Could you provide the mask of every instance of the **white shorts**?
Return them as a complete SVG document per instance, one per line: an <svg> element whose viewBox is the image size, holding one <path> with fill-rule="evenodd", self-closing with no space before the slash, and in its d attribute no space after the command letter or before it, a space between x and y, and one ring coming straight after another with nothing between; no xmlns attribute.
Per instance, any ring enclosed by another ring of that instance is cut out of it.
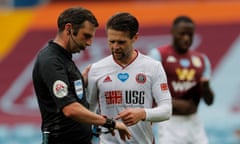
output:
<svg viewBox="0 0 240 144"><path fill-rule="evenodd" d="M208 144L208 139L205 132L203 125L199 119L198 120L197 114L192 114L194 115L186 116L172 116L169 120L162 122L153 124L153 130L155 135L155 139L157 144Z"/></svg>

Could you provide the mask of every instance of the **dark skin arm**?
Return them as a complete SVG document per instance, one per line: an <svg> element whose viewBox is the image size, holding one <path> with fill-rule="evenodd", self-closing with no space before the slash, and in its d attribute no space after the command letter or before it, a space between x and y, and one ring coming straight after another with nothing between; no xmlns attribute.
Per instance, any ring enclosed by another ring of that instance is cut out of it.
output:
<svg viewBox="0 0 240 144"><path fill-rule="evenodd" d="M189 115L195 113L197 110L197 104L193 101L195 100L189 99L177 99L173 98L172 100L173 108L173 114L176 115Z"/></svg>
<svg viewBox="0 0 240 144"><path fill-rule="evenodd" d="M199 88L200 90L201 96L206 104L208 105L212 105L214 100L214 94L211 88L210 89L209 81L205 80L207 81L203 81L199 84Z"/></svg>
<svg viewBox="0 0 240 144"><path fill-rule="evenodd" d="M198 89L198 85L197 85L193 87L188 90L185 94L185 95L180 98L174 98L172 99L173 109L173 114L176 115L189 115L195 113L197 110L200 99L200 97Z"/></svg>
<svg viewBox="0 0 240 144"><path fill-rule="evenodd" d="M184 99L178 99L174 98L172 99L173 107L173 114L178 115L189 115L195 113L197 110L200 99L202 98L207 105L212 105L214 100L214 95L209 85L209 81L207 80L202 80L198 85L189 90L189 91L186 95Z"/></svg>

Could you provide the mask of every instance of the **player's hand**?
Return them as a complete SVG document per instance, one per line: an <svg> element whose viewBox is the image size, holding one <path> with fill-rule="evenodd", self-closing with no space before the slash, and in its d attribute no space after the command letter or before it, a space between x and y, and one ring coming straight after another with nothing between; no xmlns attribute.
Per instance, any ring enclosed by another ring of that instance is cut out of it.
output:
<svg viewBox="0 0 240 144"><path fill-rule="evenodd" d="M115 128L118 129L120 137L123 141L126 141L126 139L130 139L131 135L130 131L129 130L125 124L121 122L117 121L116 120L116 124ZM113 133L112 133L113 135L115 134Z"/></svg>
<svg viewBox="0 0 240 144"><path fill-rule="evenodd" d="M124 123L125 124L128 126L134 125L135 124L139 121L141 120L145 120L146 116L145 110L141 108L133 108L131 109L126 109L120 112L115 118L115 119L119 120L117 119L121 119Z"/></svg>
<svg viewBox="0 0 240 144"><path fill-rule="evenodd" d="M210 82L206 80L204 80L206 81L202 80L199 85L199 90L200 88L201 95L204 101L207 105L212 105L214 100L214 94L211 88L210 89L210 84L209 84Z"/></svg>
<svg viewBox="0 0 240 144"><path fill-rule="evenodd" d="M88 82L88 73L91 67L91 64L89 65L82 71L82 75L84 79L84 83L87 88Z"/></svg>

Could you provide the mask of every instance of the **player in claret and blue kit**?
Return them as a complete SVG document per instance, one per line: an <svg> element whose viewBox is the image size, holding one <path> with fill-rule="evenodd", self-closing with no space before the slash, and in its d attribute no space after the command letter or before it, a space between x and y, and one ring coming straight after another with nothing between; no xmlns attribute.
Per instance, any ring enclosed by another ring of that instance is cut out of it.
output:
<svg viewBox="0 0 240 144"><path fill-rule="evenodd" d="M172 37L172 44L153 49L149 53L150 56L162 62L164 68L168 79L169 88L171 92L173 108L173 115L170 120L162 123L157 124L159 134L157 138L158 138L161 144L207 144L208 140L206 135L202 124L197 115L197 111L200 100L203 99L207 105L211 105L213 102L213 96L214 96L209 84L211 72L211 68L210 63L208 57L204 54L190 49L193 39L195 28L194 21L193 23L192 19L186 16L178 16L173 22L171 31Z"/></svg>

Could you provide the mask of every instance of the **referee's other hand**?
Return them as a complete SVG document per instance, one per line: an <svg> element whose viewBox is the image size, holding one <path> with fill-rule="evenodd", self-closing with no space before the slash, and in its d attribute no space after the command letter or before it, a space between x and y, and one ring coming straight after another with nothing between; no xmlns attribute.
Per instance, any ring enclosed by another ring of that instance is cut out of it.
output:
<svg viewBox="0 0 240 144"><path fill-rule="evenodd" d="M88 73L91 67L91 64L90 64L83 70L82 75L84 79L84 83L87 88L88 82Z"/></svg>

